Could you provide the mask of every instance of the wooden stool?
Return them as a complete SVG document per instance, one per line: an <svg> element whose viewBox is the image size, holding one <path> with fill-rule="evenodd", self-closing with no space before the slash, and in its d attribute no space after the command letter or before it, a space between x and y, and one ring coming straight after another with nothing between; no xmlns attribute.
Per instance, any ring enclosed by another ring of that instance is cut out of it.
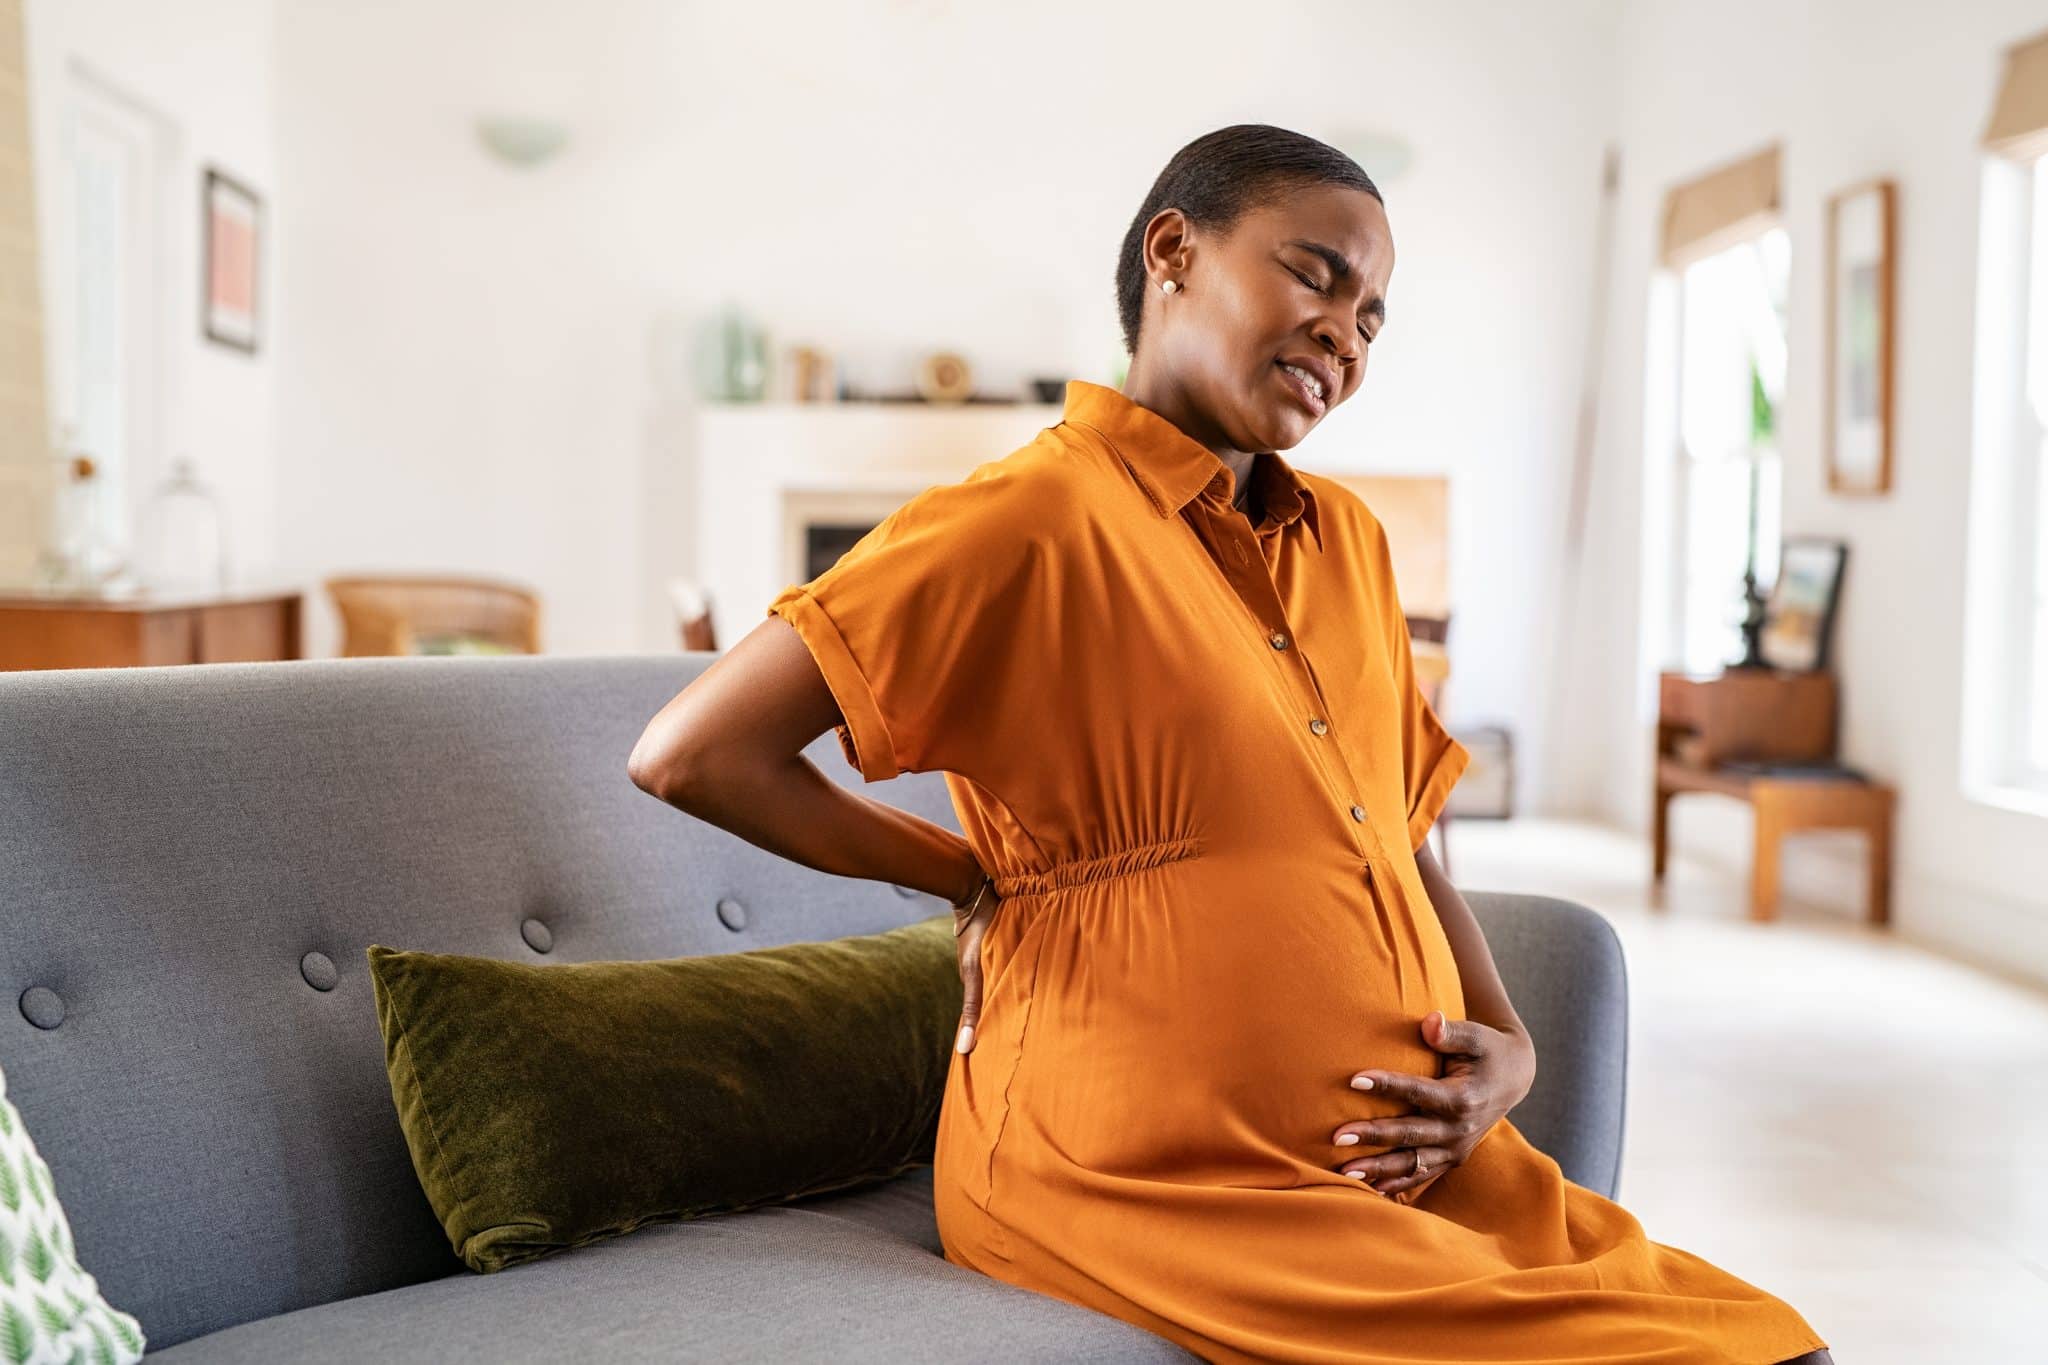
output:
<svg viewBox="0 0 2048 1365"><path fill-rule="evenodd" d="M1784 778L1700 768L1666 756L1658 761L1653 814L1653 880L1661 885L1667 866L1668 806L1673 796L1690 791L1711 791L1748 801L1753 806L1755 835L1751 885L1750 919L1761 922L1776 919L1779 897L1780 848L1783 835L1806 830L1840 828L1859 829L1865 832L1868 848L1866 917L1875 926L1890 924L1891 851L1895 790L1887 785L1832 778Z"/></svg>

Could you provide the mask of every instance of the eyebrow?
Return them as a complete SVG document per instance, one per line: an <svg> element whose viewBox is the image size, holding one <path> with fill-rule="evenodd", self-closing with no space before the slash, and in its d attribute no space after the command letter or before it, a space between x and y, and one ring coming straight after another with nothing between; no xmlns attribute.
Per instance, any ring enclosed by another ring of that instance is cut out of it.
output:
<svg viewBox="0 0 2048 1365"><path fill-rule="evenodd" d="M1349 261L1342 253L1327 245L1305 239L1291 239L1283 244L1305 250L1319 257L1331 270L1336 281L1341 283L1350 279L1355 273ZM1383 296L1374 295L1365 305L1365 312L1380 319L1384 326L1386 316L1386 308Z"/></svg>

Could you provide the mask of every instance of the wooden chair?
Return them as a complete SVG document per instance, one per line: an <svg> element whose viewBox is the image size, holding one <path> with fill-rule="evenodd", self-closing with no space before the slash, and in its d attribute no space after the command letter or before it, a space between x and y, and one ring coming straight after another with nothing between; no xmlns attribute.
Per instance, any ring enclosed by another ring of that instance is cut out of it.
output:
<svg viewBox="0 0 2048 1365"><path fill-rule="evenodd" d="M339 576L327 578L323 584L341 619L343 630L342 657L420 654L440 638L457 637L497 645L512 652L540 654L540 597L524 586L500 580L462 576Z"/></svg>

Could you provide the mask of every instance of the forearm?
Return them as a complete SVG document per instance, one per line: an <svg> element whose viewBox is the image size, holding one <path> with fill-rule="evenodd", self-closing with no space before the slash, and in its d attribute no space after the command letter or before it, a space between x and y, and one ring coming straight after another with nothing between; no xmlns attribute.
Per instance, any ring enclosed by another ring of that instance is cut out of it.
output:
<svg viewBox="0 0 2048 1365"><path fill-rule="evenodd" d="M664 801L777 855L832 874L888 882L934 894L954 904L974 894L984 875L966 840L954 832L908 812L862 796L835 783L800 754L781 761L745 760L725 765L690 782L659 794Z"/></svg>
<svg viewBox="0 0 2048 1365"><path fill-rule="evenodd" d="M1483 933L1467 902L1451 883L1426 843L1415 853L1418 869L1457 962L1465 1001L1465 1017L1499 1030L1526 1035L1526 1031L1508 996Z"/></svg>

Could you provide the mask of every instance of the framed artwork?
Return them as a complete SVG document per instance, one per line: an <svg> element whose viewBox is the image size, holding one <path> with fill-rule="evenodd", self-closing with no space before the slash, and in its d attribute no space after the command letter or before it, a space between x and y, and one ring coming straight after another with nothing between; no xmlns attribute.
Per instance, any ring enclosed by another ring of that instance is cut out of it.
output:
<svg viewBox="0 0 2048 1365"><path fill-rule="evenodd" d="M254 355L259 335L258 289L262 202L254 191L210 166L205 170L202 207L204 264L201 309L204 336L215 342Z"/></svg>
<svg viewBox="0 0 2048 1365"><path fill-rule="evenodd" d="M1811 537L1787 537L1782 544L1779 573L1765 606L1765 617L1758 648L1769 667L1800 671L1818 671L1827 667L1830 642L1848 548L1845 541Z"/></svg>
<svg viewBox="0 0 2048 1365"><path fill-rule="evenodd" d="M1825 442L1829 489L1841 493L1883 493L1891 488L1894 330L1894 183L1880 178L1849 187L1829 197L1827 213L1827 319L1828 383Z"/></svg>

